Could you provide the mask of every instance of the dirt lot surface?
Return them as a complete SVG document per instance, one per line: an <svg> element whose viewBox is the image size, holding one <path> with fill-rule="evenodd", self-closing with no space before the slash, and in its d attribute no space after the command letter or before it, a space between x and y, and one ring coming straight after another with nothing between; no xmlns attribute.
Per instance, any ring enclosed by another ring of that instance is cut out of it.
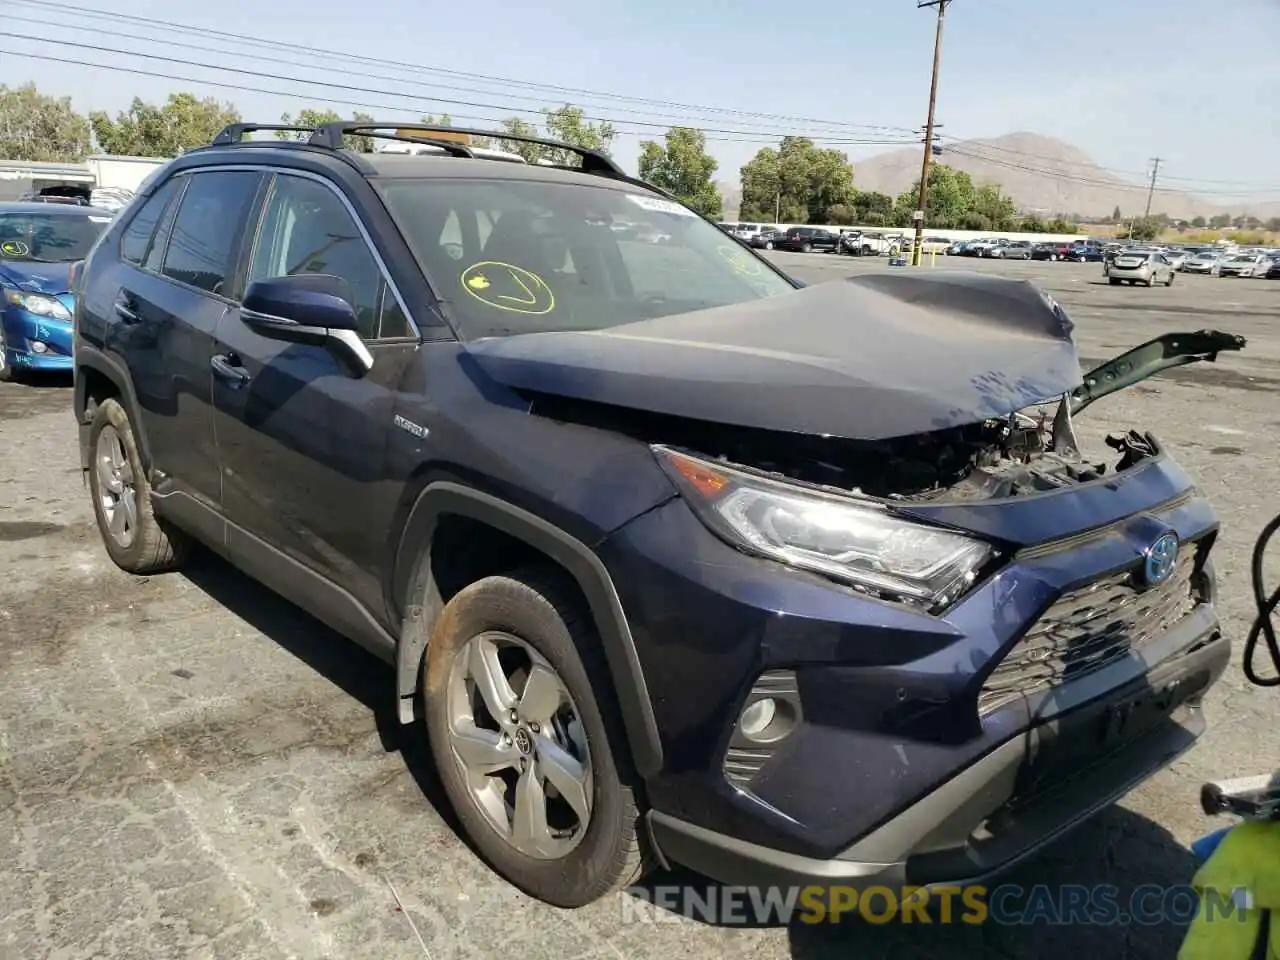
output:
<svg viewBox="0 0 1280 960"><path fill-rule="evenodd" d="M139 580L114 569L100 545L80 473L67 384L0 385L0 882L0 958L329 958L333 960L488 958L835 958L1171 957L1179 937L1177 927L950 927L846 925L746 930L681 922L638 923L623 894L576 913L532 903L496 879L454 835L418 731L397 729L383 714L392 704L392 675L386 667L217 560L201 560L184 574ZM1219 328L1249 337L1247 352L1179 371L1098 404L1078 425L1084 440L1136 425L1161 435L1219 507L1225 530L1217 554L1225 627L1241 641L1250 619L1247 555L1260 526L1280 508L1280 283L1182 278L1170 290L1104 286L1098 265L967 263L1034 279L1060 299L1078 323L1082 356L1098 361L1163 331ZM1214 691L1207 708L1211 730L1190 756L1015 875L1016 883L1115 884L1124 893L1143 883L1185 883L1194 867L1183 846L1207 827L1195 804L1202 778L1261 772L1280 765L1276 694L1248 689L1236 668ZM828 256L778 255L787 268L814 282L886 265Z"/></svg>

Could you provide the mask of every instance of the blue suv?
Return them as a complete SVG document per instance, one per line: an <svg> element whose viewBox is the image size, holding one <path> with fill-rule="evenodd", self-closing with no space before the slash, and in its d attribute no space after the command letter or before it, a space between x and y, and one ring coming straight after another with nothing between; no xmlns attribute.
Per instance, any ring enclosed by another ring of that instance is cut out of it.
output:
<svg viewBox="0 0 1280 960"><path fill-rule="evenodd" d="M383 658L401 723L424 724L443 784L469 840L497 871L530 894L561 906L582 906L638 878L649 865L678 863L733 884L938 884L987 876L1030 854L1180 755L1204 729L1198 702L1229 661L1213 602L1214 512L1153 436L1137 431L1108 437L1105 457L1082 454L1072 419L1093 400L1160 370L1243 347L1242 339L1210 331L1161 337L1082 377L1067 315L1034 286L993 276L901 270L804 287L671 197L626 175L604 154L540 140L559 159L539 164L477 150L442 128L336 124L303 131L306 141L253 140L254 126L237 125L165 167L97 244L78 275L74 400L84 468L106 550L121 568L141 575L176 569L198 541ZM355 137L419 142L414 155L346 150ZM1026 412L1055 402L1056 417Z"/></svg>

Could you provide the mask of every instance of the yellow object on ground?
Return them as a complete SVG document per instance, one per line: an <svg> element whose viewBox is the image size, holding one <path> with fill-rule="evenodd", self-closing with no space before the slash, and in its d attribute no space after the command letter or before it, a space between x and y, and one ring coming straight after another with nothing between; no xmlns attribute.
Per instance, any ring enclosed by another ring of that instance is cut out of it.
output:
<svg viewBox="0 0 1280 960"><path fill-rule="evenodd" d="M1264 956L1269 960L1280 960L1280 822L1244 822L1228 833L1206 863L1196 873L1192 883L1201 896L1200 912L1188 931L1178 955L1178 960L1251 960L1258 938L1263 910L1272 910L1268 948ZM1236 891L1248 891L1246 898ZM1236 907L1231 907L1234 892Z"/></svg>

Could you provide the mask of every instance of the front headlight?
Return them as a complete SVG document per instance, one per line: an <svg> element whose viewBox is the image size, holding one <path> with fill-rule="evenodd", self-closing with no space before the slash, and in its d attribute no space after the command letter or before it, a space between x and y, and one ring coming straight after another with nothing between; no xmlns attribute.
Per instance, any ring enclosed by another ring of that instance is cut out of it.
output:
<svg viewBox="0 0 1280 960"><path fill-rule="evenodd" d="M62 302L51 296L35 293L7 289L3 291L5 301L15 305L35 315L62 321L68 321L72 319L70 312Z"/></svg>
<svg viewBox="0 0 1280 960"><path fill-rule="evenodd" d="M941 610L967 591L995 552L990 545L946 530L900 519L880 505L751 474L654 444L656 458L703 522L714 532L737 547L795 567L821 573L879 597L930 611Z"/></svg>

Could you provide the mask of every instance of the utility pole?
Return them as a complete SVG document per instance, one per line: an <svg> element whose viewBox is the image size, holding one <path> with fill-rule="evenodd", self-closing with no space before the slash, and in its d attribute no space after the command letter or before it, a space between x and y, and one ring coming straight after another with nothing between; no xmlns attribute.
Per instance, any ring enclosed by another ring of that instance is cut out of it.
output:
<svg viewBox="0 0 1280 960"><path fill-rule="evenodd" d="M1156 157L1152 159L1153 167L1151 176L1150 185L1145 208L1144 219L1150 218L1154 192L1156 186L1157 178L1162 158Z"/></svg>
<svg viewBox="0 0 1280 960"><path fill-rule="evenodd" d="M924 220L927 198L928 176L932 155L934 123L938 81L939 77L941 42L946 9L951 0L918 0L917 8L937 7L937 20L928 113L925 131L924 146L917 209L913 215L915 223L915 236L912 261L913 265L919 265L921 261L924 229Z"/></svg>

